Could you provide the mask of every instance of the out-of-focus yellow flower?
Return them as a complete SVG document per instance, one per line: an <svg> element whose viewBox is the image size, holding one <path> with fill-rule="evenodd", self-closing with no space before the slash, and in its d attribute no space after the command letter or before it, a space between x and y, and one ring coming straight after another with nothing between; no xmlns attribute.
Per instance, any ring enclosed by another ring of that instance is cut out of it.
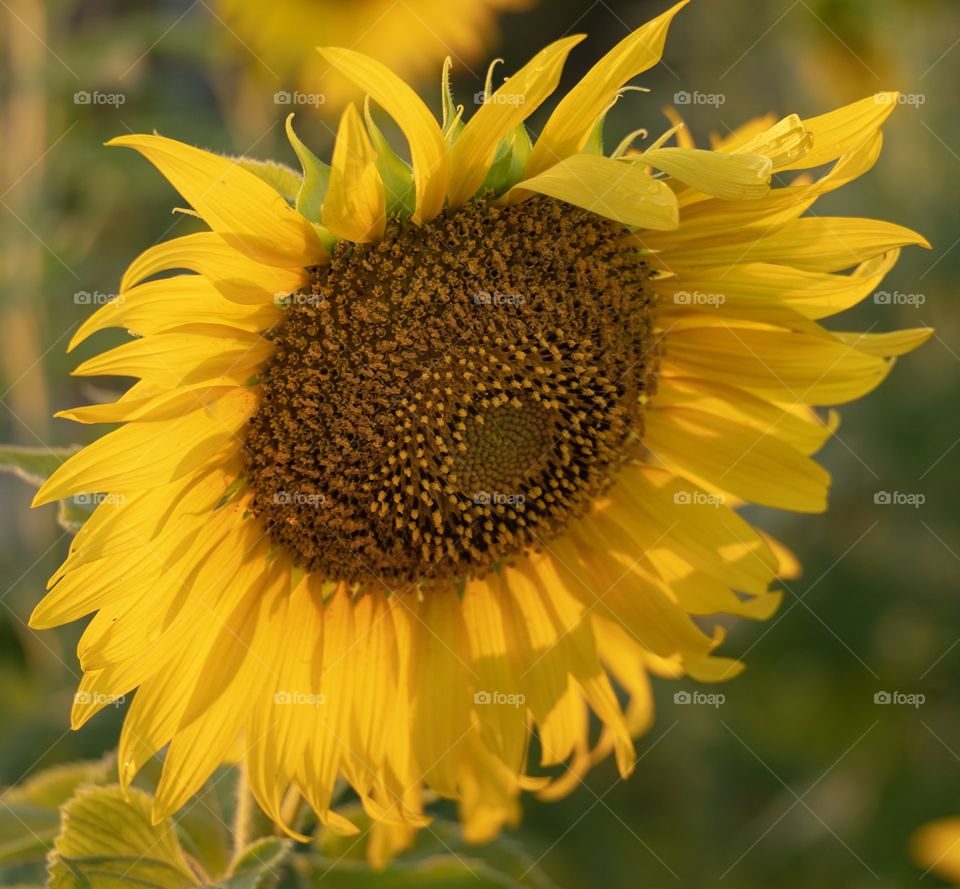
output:
<svg viewBox="0 0 960 889"><path fill-rule="evenodd" d="M142 152L171 182L210 229L156 245L133 261L114 300L86 321L73 342L109 326L132 330L139 338L83 363L76 373L130 376L138 381L118 402L63 412L77 422L123 424L68 460L38 492L37 504L84 492L107 492L32 617L32 627L49 627L95 613L78 647L84 674L72 721L78 727L108 702L137 689L121 737L119 758L122 783L169 744L155 806L161 816L180 808L219 764L239 754L257 801L279 823L299 795L334 832L357 830L333 804L337 780L348 781L378 826L371 848L378 861L411 840L433 796L458 800L466 837L481 842L518 818L521 790L552 798L573 789L589 766L612 753L624 777L635 767L633 740L652 720L649 673L714 682L736 675L741 665L715 653L724 633L700 626L708 614L767 618L780 602L774 581L797 571L789 552L742 519L736 508L749 503L808 513L825 510L829 475L812 458L837 424L814 409L863 397L929 330L871 334L826 330L819 322L872 294L905 245L926 243L910 230L882 221L803 214L818 200L871 168L896 96L874 97L812 119L757 120L707 150L663 138L643 149L602 150L602 121L626 82L656 64L678 5L621 41L560 101L533 144L523 122L553 93L576 36L551 44L483 100L468 122L453 101L445 69L442 121L384 64L349 48L323 48L321 58L371 96L364 115L347 105L329 166L316 158L287 126L305 176L226 159L157 135L126 135L113 142ZM374 122L373 111L390 114L409 143L411 166L398 158ZM771 175L824 167L827 172L771 188Z"/></svg>
<svg viewBox="0 0 960 889"><path fill-rule="evenodd" d="M460 65L468 65L483 57L487 49L496 43L498 34L497 18L502 12L523 10L533 6L537 0L402 0L270 0L269 9L248 0L217 0L217 11L231 31L230 41L240 40L250 52L249 71L276 89L276 75L287 85L298 85L305 94L323 93L325 110L338 111L346 99L357 96L359 90L349 79L341 76L315 52L318 45L334 45L350 48L378 59L406 80L414 82L431 74L448 55Z"/></svg>
<svg viewBox="0 0 960 889"><path fill-rule="evenodd" d="M914 836L911 844L914 858L920 866L932 871L952 883L960 886L960 818L952 817L938 820L930 823L921 828Z"/></svg>

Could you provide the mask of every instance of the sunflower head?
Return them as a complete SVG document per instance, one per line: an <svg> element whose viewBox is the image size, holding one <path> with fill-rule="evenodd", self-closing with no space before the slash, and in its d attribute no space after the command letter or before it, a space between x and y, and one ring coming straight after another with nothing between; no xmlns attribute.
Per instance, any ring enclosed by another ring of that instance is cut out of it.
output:
<svg viewBox="0 0 960 889"><path fill-rule="evenodd" d="M121 295L86 321L73 343L105 327L129 328L138 338L81 364L76 373L126 375L137 381L117 402L63 412L78 422L123 424L66 462L39 491L37 504L83 492L111 492L80 532L31 620L39 628L94 614L78 648L84 675L73 719L79 726L107 701L137 690L119 743L122 783L166 747L156 814L176 811L221 762L239 757L260 806L291 833L290 801L303 798L328 830L351 833L333 788L347 783L377 827L371 854L381 861L426 823L425 805L438 796L458 800L467 838L482 841L517 819L522 789L551 798L573 789L591 765L612 752L625 776L634 766L633 739L651 720L649 674L715 681L735 676L741 665L715 653L724 636L711 615L770 616L780 600L776 586L799 570L789 552L738 514L749 503L810 513L825 509L829 475L811 458L836 428L837 415L816 410L865 395L930 332L859 333L828 330L819 323L872 293L905 245L925 243L913 232L883 221L804 215L817 199L865 173L877 159L891 96L871 97L820 117L759 120L700 149L678 122L660 139L639 149L633 136L605 150L603 119L627 82L656 63L678 5L621 41L558 103L534 143L524 120L553 93L576 36L549 45L497 89L490 79L480 108L465 122L445 66L440 117L383 64L352 50L323 48L322 58L369 94L363 111L346 106L329 166L286 129L304 171L295 194L280 193L267 171L151 134L118 138L156 164L210 228L148 248L123 276ZM391 115L408 142L409 163L383 138L373 113Z"/></svg>

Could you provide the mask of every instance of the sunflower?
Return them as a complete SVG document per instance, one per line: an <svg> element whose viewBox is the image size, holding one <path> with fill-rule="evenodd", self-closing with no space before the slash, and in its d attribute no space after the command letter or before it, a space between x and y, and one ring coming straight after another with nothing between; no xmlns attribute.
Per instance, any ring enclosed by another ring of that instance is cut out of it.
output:
<svg viewBox="0 0 960 889"><path fill-rule="evenodd" d="M455 3L432 0L281 0L272 1L269 15L264 15L261 7L246 0L218 0L216 8L227 28L231 47L249 50L249 71L261 77L271 75L310 94L322 87L326 105L337 109L358 90L314 52L318 42L349 47L379 59L407 81L426 77L449 55L465 66L482 57L486 49L498 41L497 17L505 12L525 10L537 0L467 0Z"/></svg>
<svg viewBox="0 0 960 889"><path fill-rule="evenodd" d="M136 689L119 742L120 780L125 785L166 746L156 816L181 808L220 763L240 760L258 804L281 826L303 800L328 830L351 833L334 787L349 785L376 827L372 855L380 860L410 842L432 799L456 799L467 839L482 842L517 819L523 789L551 799L573 789L590 766L611 753L624 777L635 767L633 740L652 720L650 674L713 682L736 675L741 664L716 652L724 637L710 615L770 616L779 602L775 579L797 573L790 551L746 522L737 509L749 503L809 513L825 510L829 476L811 457L832 434L837 416L815 410L861 397L887 377L895 357L925 341L927 330L874 334L828 331L818 323L874 291L905 245L926 243L918 234L885 221L804 215L817 199L865 173L876 160L895 94L873 97L819 117L756 121L702 150L677 126L641 151L630 137L604 154L602 120L628 80L655 65L680 4L623 39L559 102L533 145L523 122L553 92L576 36L552 43L495 90L465 124L444 70L442 123L388 67L351 49L323 48L320 56L369 95L364 115L347 105L327 167L286 127L305 172L297 194L286 200L263 171L156 135L125 135L109 143L137 149L165 175L209 229L152 246L130 265L116 298L80 328L72 345L109 326L130 329L138 338L82 363L76 374L130 376L138 381L116 402L64 411L77 422L122 424L65 462L40 489L37 505L88 491L107 495L77 536L30 623L45 628L95 613L78 647L84 673L71 720L78 727L107 703ZM385 142L372 112L391 116L409 144L409 165Z"/></svg>
<svg viewBox="0 0 960 889"><path fill-rule="evenodd" d="M933 872L954 885L960 885L960 817L948 817L926 824L913 836L911 844L913 856L917 863L929 872Z"/></svg>

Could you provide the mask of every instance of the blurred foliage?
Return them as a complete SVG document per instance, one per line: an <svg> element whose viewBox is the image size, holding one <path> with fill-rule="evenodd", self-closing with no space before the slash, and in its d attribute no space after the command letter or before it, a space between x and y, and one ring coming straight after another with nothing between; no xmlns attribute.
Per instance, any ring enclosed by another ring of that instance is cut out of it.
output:
<svg viewBox="0 0 960 889"><path fill-rule="evenodd" d="M865 303L841 322L850 330L934 325L938 336L900 364L877 394L843 409L843 426L822 457L835 476L830 514L814 518L761 514L762 523L797 549L806 569L769 623L731 622L726 651L744 657L750 669L722 690L726 703L715 709L673 703L674 685L659 683L657 724L638 744L641 760L633 778L621 782L609 761L559 804L526 800L523 823L509 835L559 886L682 886L707 887L913 886L920 874L906 854L909 835L924 821L960 811L960 647L956 584L960 559L958 311L952 291L960 269L957 187L960 129L953 99L960 68L960 12L952 0L697 0L676 19L662 66L643 79L651 94L627 93L608 118L611 143L641 124L655 137L668 126L660 112L681 91L722 95L723 104L682 107L699 141L767 111L813 115L886 88L910 96L887 125L884 155L869 176L818 204L815 212L886 217L924 232L935 249L908 252L883 287L891 293L920 294L923 302ZM0 159L0 441L64 446L88 440L93 432L50 417L54 411L120 391L123 380L93 384L69 377L72 366L121 337L105 332L67 356L68 337L102 295L114 292L125 264L145 246L196 227L163 179L135 154L104 149L101 143L122 132L156 131L218 151L297 163L282 134L286 108L274 105L273 90L294 88L280 80L262 95L237 92L233 77L246 52L203 3L105 0L9 0L0 7L0 127L5 143ZM44 766L99 757L116 742L122 711L112 706L77 734L66 728L79 669L73 650L82 627L33 634L24 623L69 543L51 508L30 512L30 487L0 472L0 564L3 580L0 592L0 784L17 786ZM667 3L551 0L530 12L503 17L502 73L516 68L546 41L576 30L591 35L568 65L567 86L603 51ZM322 158L329 152L331 123L312 107L297 113L297 134ZM454 67L454 87L462 102L482 87L483 68ZM923 493L920 509L874 503L877 491ZM923 694L921 707L874 703L882 691ZM50 811L31 811L39 838L50 839ZM437 107L439 72L420 92ZM5 809L22 805L11 790L0 799ZM0 855L9 836L0 820Z"/></svg>

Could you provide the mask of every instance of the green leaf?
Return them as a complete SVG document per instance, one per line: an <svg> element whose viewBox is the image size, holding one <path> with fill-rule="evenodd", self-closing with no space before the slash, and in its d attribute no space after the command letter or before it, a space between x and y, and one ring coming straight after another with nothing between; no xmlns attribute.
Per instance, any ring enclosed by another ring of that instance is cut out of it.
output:
<svg viewBox="0 0 960 889"><path fill-rule="evenodd" d="M234 157L229 158L247 171L252 173L272 187L287 200L290 204L294 204L301 187L301 177L295 170L283 164L270 160L257 160L244 157Z"/></svg>
<svg viewBox="0 0 960 889"><path fill-rule="evenodd" d="M58 766L41 772L23 783L4 792L0 809L0 865L42 864L59 831L60 820L59 807L69 799L81 785L106 783L112 764L112 756L98 761L87 761Z"/></svg>
<svg viewBox="0 0 960 889"><path fill-rule="evenodd" d="M0 447L0 471L13 473L34 487L39 487L69 457L82 448L78 445L62 448L39 448L4 445Z"/></svg>
<svg viewBox="0 0 960 889"><path fill-rule="evenodd" d="M233 818L233 802L230 796L236 792L231 770L222 769L197 792L191 805L185 807L175 819L177 834L184 852L198 863L210 878L219 878L227 873L232 859L230 824Z"/></svg>
<svg viewBox="0 0 960 889"><path fill-rule="evenodd" d="M278 838L266 837L256 841L247 847L240 855L232 868L230 877L221 884L224 889L259 889L263 886L270 885L283 865L292 845L291 841Z"/></svg>
<svg viewBox="0 0 960 889"><path fill-rule="evenodd" d="M0 447L0 471L13 473L34 487L38 487L68 458L81 449L79 445L62 448L36 448L7 445ZM86 497L81 499L69 498L58 502L58 523L67 531L75 533L90 516L97 505L95 498Z"/></svg>
<svg viewBox="0 0 960 889"><path fill-rule="evenodd" d="M404 852L384 869L376 870L367 865L365 844L355 837L340 837L328 831L320 831L314 841L317 854L310 856L310 873L317 886L326 886L322 875L334 867L335 883L345 889L386 886L396 889L423 885L458 889L462 886L499 887L506 889L557 889L556 885L537 867L537 863L514 839L502 834L486 845L466 844L459 824L438 817L419 833L413 848ZM361 828L361 836L369 837L370 822L360 806L349 806L341 812Z"/></svg>
<svg viewBox="0 0 960 889"><path fill-rule="evenodd" d="M481 860L453 855L433 856L413 864L400 862L384 870L376 870L353 861L324 859L317 856L308 860L308 884L320 889L332 884L341 889L425 889L469 889L525 889L525 885L506 874L498 872Z"/></svg>
<svg viewBox="0 0 960 889"><path fill-rule="evenodd" d="M0 807L0 865L5 867L29 864L39 864L43 862L59 831L59 816L57 812L43 809L30 805L9 803L5 801Z"/></svg>
<svg viewBox="0 0 960 889"><path fill-rule="evenodd" d="M131 789L127 801L118 785L83 788L62 808L62 828L50 857L48 886L52 889L184 889L201 884L188 865L178 842L174 826L168 818L155 825L151 824L151 798L140 790Z"/></svg>
<svg viewBox="0 0 960 889"><path fill-rule="evenodd" d="M327 190L330 173L330 166L319 159L313 153L299 138L293 129L292 122L294 116L291 112L286 121L286 134L301 164L303 172L302 181L296 195L295 207L307 219L315 223L320 223L322 206Z"/></svg>
<svg viewBox="0 0 960 889"><path fill-rule="evenodd" d="M82 761L55 766L40 772L5 793L4 800L8 802L29 804L55 812L74 795L80 786L106 784L114 766L113 755L108 755L99 760L93 761Z"/></svg>

